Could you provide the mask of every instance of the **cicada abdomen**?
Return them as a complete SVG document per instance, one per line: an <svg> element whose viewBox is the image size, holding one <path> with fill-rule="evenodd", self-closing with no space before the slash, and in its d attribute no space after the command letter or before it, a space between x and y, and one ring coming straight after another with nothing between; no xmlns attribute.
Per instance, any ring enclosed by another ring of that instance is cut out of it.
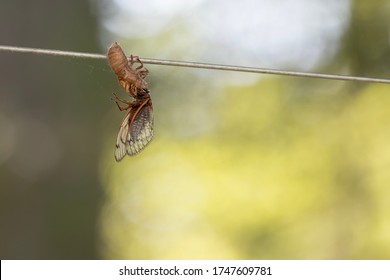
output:
<svg viewBox="0 0 390 280"><path fill-rule="evenodd" d="M143 65L139 57L131 55L130 58L130 63L125 54L120 46L116 41L109 47L107 56L110 66L117 76L120 84L124 89L133 96L137 94L137 89L147 89L148 85L144 79L149 73L147 69ZM141 65L134 69L132 68L135 62L137 62Z"/></svg>

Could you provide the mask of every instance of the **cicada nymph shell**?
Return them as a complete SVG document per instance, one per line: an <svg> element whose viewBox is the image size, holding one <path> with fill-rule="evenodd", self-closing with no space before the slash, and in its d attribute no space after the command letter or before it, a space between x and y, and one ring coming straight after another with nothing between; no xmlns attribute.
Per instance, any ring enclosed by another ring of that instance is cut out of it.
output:
<svg viewBox="0 0 390 280"><path fill-rule="evenodd" d="M144 67L141 61L138 56L130 55L130 63L125 54L120 46L116 41L109 47L107 56L110 66L117 76L120 84L125 90L133 96L137 94L137 89L148 89L148 85L144 79L148 75L149 71ZM132 68L136 62L140 64L137 68L134 69Z"/></svg>
<svg viewBox="0 0 390 280"><path fill-rule="evenodd" d="M127 155L134 156L143 150L153 138L153 121L154 123L152 101L149 94L148 86L144 78L149 74L148 70L143 65L139 58L131 55L129 63L120 46L115 41L108 50L108 59L111 67L117 76L120 84L135 100L131 102L127 101L120 98L114 93L116 105L120 111L126 110L127 112L121 123L116 142L115 153L115 159L119 162ZM134 69L132 67L135 62L139 62L140 66ZM119 102L126 105L121 106Z"/></svg>

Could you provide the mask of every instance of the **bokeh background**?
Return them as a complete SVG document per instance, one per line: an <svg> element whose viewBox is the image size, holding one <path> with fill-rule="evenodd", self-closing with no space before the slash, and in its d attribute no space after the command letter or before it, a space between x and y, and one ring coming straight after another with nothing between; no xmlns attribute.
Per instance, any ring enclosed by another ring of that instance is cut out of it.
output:
<svg viewBox="0 0 390 280"><path fill-rule="evenodd" d="M147 65L155 115L155 139L141 154L116 164L113 152L118 127L123 115L110 100L113 91L125 96L105 61L0 52L0 258L5 259L390 259L390 86L370 83L346 82ZM134 1L130 0L52 1L48 0L26 1L2 0L0 4L0 44L97 53L105 53L112 41L118 41L127 53L152 58L172 59L315 72L390 78L390 6L387 0L290 0L192 1L166 0Z"/></svg>

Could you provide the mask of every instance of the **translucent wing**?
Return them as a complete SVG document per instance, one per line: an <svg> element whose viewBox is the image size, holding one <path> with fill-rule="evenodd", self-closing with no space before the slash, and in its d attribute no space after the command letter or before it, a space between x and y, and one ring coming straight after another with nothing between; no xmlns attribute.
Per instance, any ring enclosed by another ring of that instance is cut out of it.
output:
<svg viewBox="0 0 390 280"><path fill-rule="evenodd" d="M126 149L128 155L132 156L137 154L145 148L152 139L154 131L153 130L153 120L154 122L153 113L153 109L151 100L149 99L147 103L142 105L136 111L134 115L130 121L130 130L128 142L126 144Z"/></svg>
<svg viewBox="0 0 390 280"><path fill-rule="evenodd" d="M126 151L126 144L130 135L129 123L130 113L132 112L128 111L121 123L116 142L115 157L116 161L118 161L118 162L123 159L127 152Z"/></svg>
<svg viewBox="0 0 390 280"><path fill-rule="evenodd" d="M122 121L117 138L116 144L115 155L115 160L120 161L127 154L131 156L135 155L142 151L153 138L153 109L151 100L149 98L139 106L134 106L126 115Z"/></svg>

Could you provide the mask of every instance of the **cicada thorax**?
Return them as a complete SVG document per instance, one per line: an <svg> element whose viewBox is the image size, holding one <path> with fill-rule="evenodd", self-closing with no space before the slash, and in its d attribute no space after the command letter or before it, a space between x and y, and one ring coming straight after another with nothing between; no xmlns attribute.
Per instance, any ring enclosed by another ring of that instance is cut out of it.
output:
<svg viewBox="0 0 390 280"><path fill-rule="evenodd" d="M125 90L133 96L137 94L137 89L147 89L148 85L144 79L148 74L148 70L144 67L142 63L138 57L130 56L130 64L122 49L116 41L109 47L107 56L109 63L112 69L117 76L120 84ZM140 63L140 66L134 69L132 68L135 62Z"/></svg>

